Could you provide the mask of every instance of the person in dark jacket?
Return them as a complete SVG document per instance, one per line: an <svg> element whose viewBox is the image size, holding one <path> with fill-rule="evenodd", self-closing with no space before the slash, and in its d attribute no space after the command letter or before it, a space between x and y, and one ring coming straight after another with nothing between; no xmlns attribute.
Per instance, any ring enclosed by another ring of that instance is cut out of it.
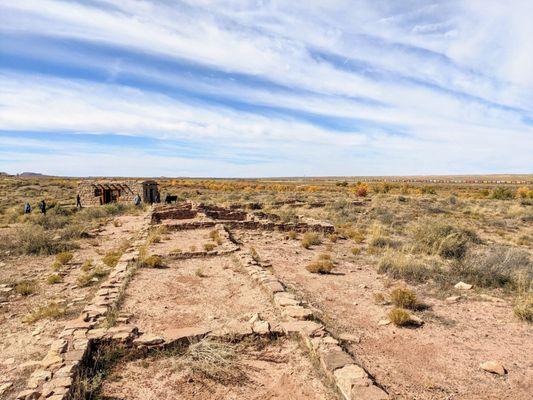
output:
<svg viewBox="0 0 533 400"><path fill-rule="evenodd" d="M77 193L76 202L76 207L78 208L82 208L81 199L80 195L78 194Z"/></svg>
<svg viewBox="0 0 533 400"><path fill-rule="evenodd" d="M41 212L41 213L45 215L46 213L46 204L44 198L39 204L39 208Z"/></svg>
<svg viewBox="0 0 533 400"><path fill-rule="evenodd" d="M31 213L31 204L30 206L29 202L26 202L24 206L24 213L27 214Z"/></svg>

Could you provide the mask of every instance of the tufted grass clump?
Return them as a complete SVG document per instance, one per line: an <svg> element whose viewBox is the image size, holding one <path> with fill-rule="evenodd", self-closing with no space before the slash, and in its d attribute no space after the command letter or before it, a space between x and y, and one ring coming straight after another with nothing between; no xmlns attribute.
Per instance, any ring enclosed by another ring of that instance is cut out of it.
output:
<svg viewBox="0 0 533 400"><path fill-rule="evenodd" d="M213 251L217 245L215 244L217 243L205 243L203 246L204 250L207 252Z"/></svg>
<svg viewBox="0 0 533 400"><path fill-rule="evenodd" d="M411 316L410 316L409 312L401 308L393 308L393 309L389 311L388 316L389 320L395 325L401 327L409 325L410 323Z"/></svg>
<svg viewBox="0 0 533 400"><path fill-rule="evenodd" d="M317 260L313 262L306 266L307 270L312 273L322 274L326 274L331 273L334 267L334 264L332 260L330 255L326 253L323 253L318 256Z"/></svg>
<svg viewBox="0 0 533 400"><path fill-rule="evenodd" d="M114 268L117 264L121 256L121 252L117 251L110 251L102 258L103 263L109 267Z"/></svg>
<svg viewBox="0 0 533 400"><path fill-rule="evenodd" d="M51 285L61 283L62 281L62 279L60 275L56 274L51 274L53 275L48 276L47 281L47 283Z"/></svg>
<svg viewBox="0 0 533 400"><path fill-rule="evenodd" d="M306 248L304 249L309 249L311 246L320 245L322 242L321 238L317 233L313 232L306 232L303 236L301 241L302 247Z"/></svg>
<svg viewBox="0 0 533 400"><path fill-rule="evenodd" d="M158 255L151 255L143 260L142 266L144 267L151 268L164 268L165 266L164 262L162 257Z"/></svg>
<svg viewBox="0 0 533 400"><path fill-rule="evenodd" d="M23 280L16 283L16 284L14 288L15 292L20 295L24 296L28 296L37 292L37 285L35 281L31 280Z"/></svg>
<svg viewBox="0 0 533 400"><path fill-rule="evenodd" d="M407 288L403 288L399 287L392 290L390 294L391 300L394 305L399 308L408 309L414 309L417 307L418 303L417 297L415 293L411 290Z"/></svg>
<svg viewBox="0 0 533 400"><path fill-rule="evenodd" d="M524 321L531 323L533 323L533 292L529 290L529 292L521 294L516 297L514 301L513 310L515 316Z"/></svg>
<svg viewBox="0 0 533 400"><path fill-rule="evenodd" d="M54 302L50 302L45 306L41 306L34 310L24 318L24 322L29 323L33 323L39 320L44 319L58 319L66 314L66 308Z"/></svg>
<svg viewBox="0 0 533 400"><path fill-rule="evenodd" d="M73 258L73 254L71 252L65 251L63 252L61 252L56 255L56 262L57 260L60 264L65 265L69 263Z"/></svg>

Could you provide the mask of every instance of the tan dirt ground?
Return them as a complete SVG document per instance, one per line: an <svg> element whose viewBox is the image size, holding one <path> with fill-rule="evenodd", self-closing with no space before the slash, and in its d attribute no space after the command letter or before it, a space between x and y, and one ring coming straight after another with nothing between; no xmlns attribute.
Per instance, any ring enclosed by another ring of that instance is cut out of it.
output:
<svg viewBox="0 0 533 400"><path fill-rule="evenodd" d="M252 283L248 276L239 271L230 255L216 258L176 260L167 262L167 268L157 269L144 268L139 270L126 291L125 299L121 311L132 314L131 323L139 327L141 331L159 335L163 334L166 330L188 327L200 327L212 329L235 326L250 319L257 312L264 321L276 322L277 316L273 306L264 292Z"/></svg>
<svg viewBox="0 0 533 400"><path fill-rule="evenodd" d="M331 400L336 398L329 388L326 388L317 376L314 368L304 351L293 341L281 339L264 347L249 346L238 350L235 362L244 375L233 381L223 383L197 376L186 367L181 366L175 357L161 357L132 361L125 364L119 364L104 383L101 395L105 398L135 400L172 400L176 399L191 400L217 399L222 400Z"/></svg>
<svg viewBox="0 0 533 400"><path fill-rule="evenodd" d="M327 326L340 333L348 333L361 340L351 344L350 349L363 366L397 399L529 399L533 389L533 331L531 326L514 318L509 301L480 301L480 295L474 291L467 294L467 299L455 304L448 304L434 295L424 286L414 287L420 299L429 305L429 310L417 313L426 323L419 329L397 328L391 325L378 327L378 321L385 316L390 307L375 304L373 292L389 293L389 280L378 274L370 265L373 257L364 253L355 257L349 251L356 245L348 239L331 244L337 265L332 275L318 275L309 273L304 267L321 252L326 252L327 242L308 251L302 248L299 240L285 240L285 234L270 232L239 231L234 235L246 245L255 247L261 258L269 260L273 266L273 271L283 282L288 284L319 310ZM507 367L509 374L503 377L490 374L481 370L479 364L488 360L497 360Z"/></svg>
<svg viewBox="0 0 533 400"><path fill-rule="evenodd" d="M83 273L80 268L83 262L88 259L93 259L96 265L108 251L118 248L122 242L142 226L142 216L121 216L116 218L117 226L111 222L103 226L96 237L79 241L80 249L72 251L74 258L65 269L62 283L50 285L46 282L47 277L53 273L51 266L55 260L55 256L33 256L13 257L5 260L5 266L0 268L0 282L20 281L24 279L35 280L38 286L37 293L26 297L10 293L3 297L0 293L0 298L7 301L0 303L0 383L12 381L13 385L5 395L6 400L12 399L34 369L36 365L46 354L52 341L56 339L68 319L76 318L99 285L97 284L87 287L77 287L76 279ZM23 322L24 317L37 307L45 305L53 301L67 306L67 315L56 320L43 319L30 324Z"/></svg>
<svg viewBox="0 0 533 400"><path fill-rule="evenodd" d="M214 229L199 229L197 230L192 230L174 231L161 235L161 242L152 244L150 248L151 253L162 255L166 255L179 249L183 252L199 251L204 251L204 244L210 243L214 243L209 234Z"/></svg>

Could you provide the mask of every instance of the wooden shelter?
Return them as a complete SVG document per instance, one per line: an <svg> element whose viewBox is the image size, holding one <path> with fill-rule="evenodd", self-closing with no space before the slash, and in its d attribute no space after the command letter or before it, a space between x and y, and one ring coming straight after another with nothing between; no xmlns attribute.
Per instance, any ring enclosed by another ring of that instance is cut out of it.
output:
<svg viewBox="0 0 533 400"><path fill-rule="evenodd" d="M160 201L160 196L157 182L153 180L137 181L92 180L83 180L78 185L78 193L83 207L88 206L95 206L113 203L133 203L136 196L139 195L143 203L156 203Z"/></svg>

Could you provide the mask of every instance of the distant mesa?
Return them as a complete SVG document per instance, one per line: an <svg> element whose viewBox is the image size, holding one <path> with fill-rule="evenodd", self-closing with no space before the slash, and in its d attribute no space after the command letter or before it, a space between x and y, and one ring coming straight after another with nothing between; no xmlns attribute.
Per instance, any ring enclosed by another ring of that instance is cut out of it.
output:
<svg viewBox="0 0 533 400"><path fill-rule="evenodd" d="M23 177L47 177L48 175L43 174L39 173L31 172L23 172L19 174L16 176Z"/></svg>

